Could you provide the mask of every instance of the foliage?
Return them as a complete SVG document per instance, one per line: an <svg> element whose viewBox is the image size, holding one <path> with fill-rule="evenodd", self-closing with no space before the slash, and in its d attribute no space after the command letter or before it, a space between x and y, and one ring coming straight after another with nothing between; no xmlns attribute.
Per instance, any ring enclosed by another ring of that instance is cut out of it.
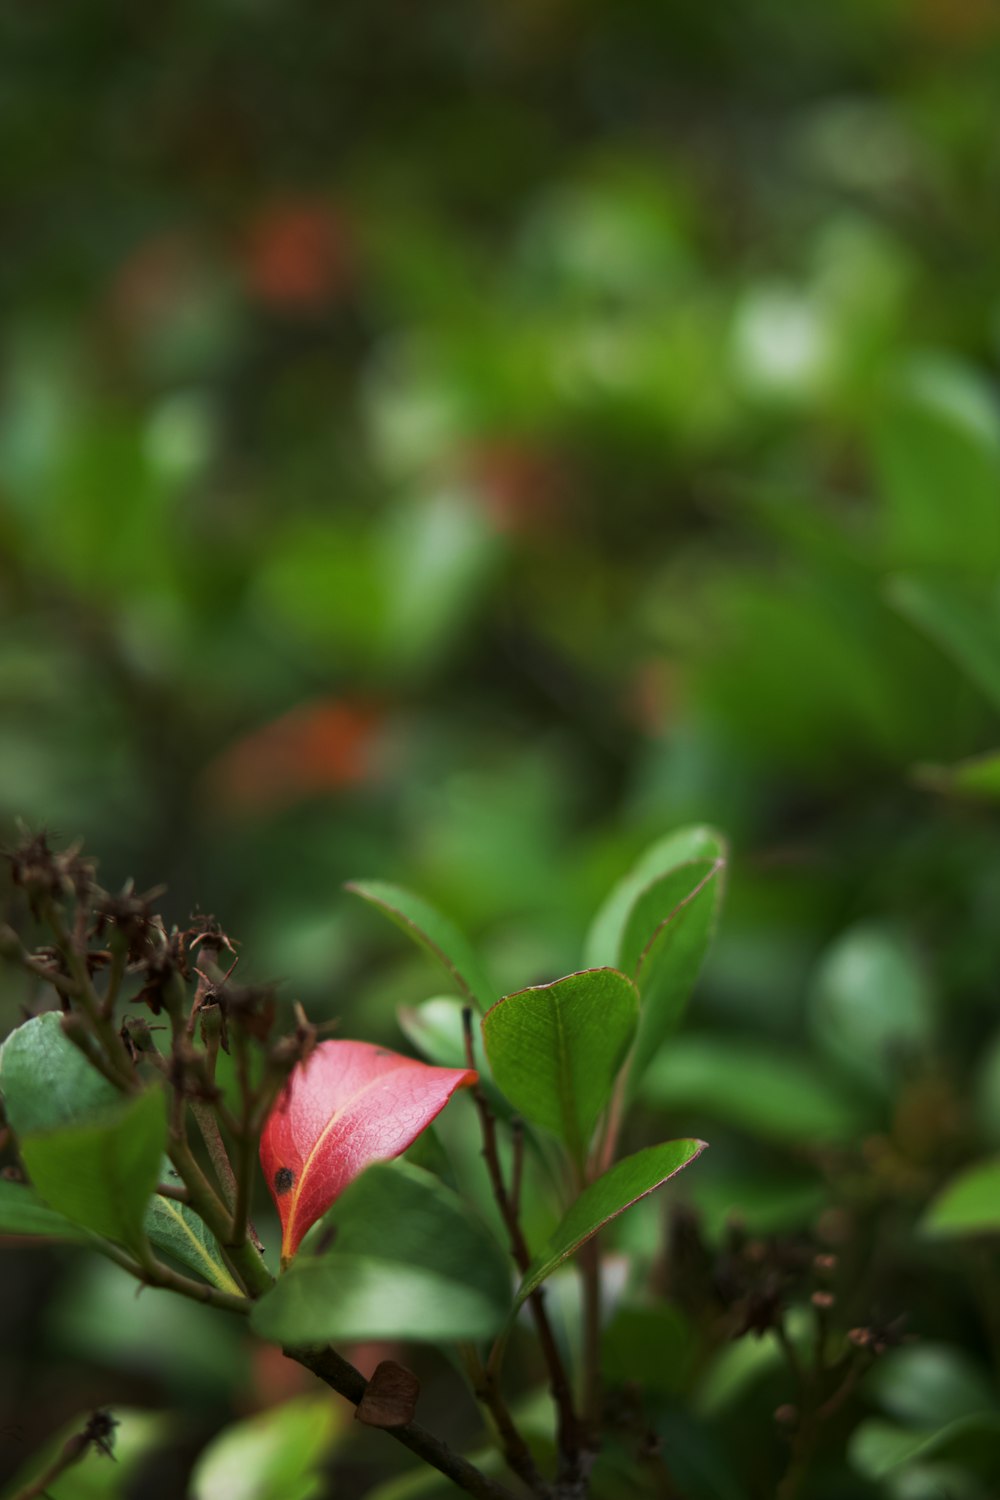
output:
<svg viewBox="0 0 1000 1500"><path fill-rule="evenodd" d="M639 992L638 1028L593 1145L619 1117L616 1166L673 1139L711 1144L678 1178L600 1229L606 1440L590 1481L599 1500L650 1485L654 1437L685 1500L769 1497L783 1478L803 1499L995 1495L995 1173L1000 1131L997 580L1000 557L995 100L1000 28L981 0L867 0L834 7L740 0L727 7L427 0L417 27L385 4L182 3L139 16L94 0L80 7L12 7L0 20L5 238L0 419L0 842L18 846L17 819L99 849L108 890L166 880L164 932L203 903L244 939L238 989L281 974L319 1031L466 1071L464 1007L505 1184L520 1158L519 1219L531 1265L543 1263L572 1214L560 1137L502 1094L478 1017L587 969L617 969ZM246 1333L244 1319L129 1279L140 1252L223 1299L241 1293L224 1238L178 1196L145 1198L159 1129L152 1090L141 1140L122 1124L118 1090L91 1069L42 976L17 962L0 977L0 1036L41 1013L56 1047L3 1147L0 1475L38 1476L54 1432L78 1434L90 1404L114 1409L124 1468L133 1399L170 1415L127 1486L171 1500L220 1430L308 1395L307 1374ZM482 1160L478 1099L462 1089L409 1149L409 1170L495 1248L510 1240ZM367 1376L384 1354L420 1371L420 1419L499 1482L515 1484L456 1372L461 1352L348 1349ZM437 1476L399 1446L350 1423L284 1483L349 1493L432 1493ZM538 1465L555 1473L556 1433L529 1309L504 1330L503 1392ZM552 1335L572 1371L582 1370L578 1286L587 1242L544 1283ZM14 1174L64 1153L63 1129L102 1172L66 1175L61 1214ZM48 971L62 963L0 864L0 912ZM214 1085L241 1128L241 1060L218 1042ZM53 1484L118 1484L99 1448ZM92 1118L56 1108L76 1064L94 1091ZM171 1050L164 1012L129 1028L129 1047ZM741 1331L779 1298L789 1343ZM287 1275L297 1275L367 1172L310 1233ZM253 1224L273 1252L280 1227L257 1180ZM210 1100L188 1100L197 1163L215 1173L195 1116ZM486 1251L476 1316L498 1317ZM279 990L274 1037L301 1024ZM822 1420L851 1349L851 1389ZM590 1120L588 1097L561 1113L579 1134ZM263 1088L258 1039L249 1038L249 1087ZM136 1019L134 969L114 1003ZM604 1098L615 1047L586 1088ZM168 1157L156 1185L184 1191Z"/></svg>

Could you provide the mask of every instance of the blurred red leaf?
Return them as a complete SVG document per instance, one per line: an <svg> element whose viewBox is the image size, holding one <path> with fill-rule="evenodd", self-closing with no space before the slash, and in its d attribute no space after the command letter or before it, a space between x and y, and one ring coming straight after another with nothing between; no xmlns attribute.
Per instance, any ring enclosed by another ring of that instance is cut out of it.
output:
<svg viewBox="0 0 1000 1500"><path fill-rule="evenodd" d="M293 1256L307 1230L323 1215L348 1184L372 1163L391 1159L404 1152L437 1115L457 1088L473 1084L477 1075L469 1070L434 1067L365 1042L333 1040L321 1043L293 1073L281 1098L269 1117L261 1137L260 1156L263 1170L282 1222L282 1260Z"/></svg>
<svg viewBox="0 0 1000 1500"><path fill-rule="evenodd" d="M246 276L252 293L263 303L283 310L308 312L320 309L350 288L354 278L356 255L354 240L344 214L323 201L310 198L291 198L274 203L262 210L250 226L245 253Z"/></svg>
<svg viewBox="0 0 1000 1500"><path fill-rule="evenodd" d="M555 535L565 529L570 509L571 483L565 460L559 455L512 438L485 440L469 449L465 457L465 465L473 490L499 532L516 536Z"/></svg>
<svg viewBox="0 0 1000 1500"><path fill-rule="evenodd" d="M372 778L378 732L384 720L380 711L371 705L331 699L303 704L234 742L211 763L205 775L212 801L232 811L288 806L311 794L359 785Z"/></svg>

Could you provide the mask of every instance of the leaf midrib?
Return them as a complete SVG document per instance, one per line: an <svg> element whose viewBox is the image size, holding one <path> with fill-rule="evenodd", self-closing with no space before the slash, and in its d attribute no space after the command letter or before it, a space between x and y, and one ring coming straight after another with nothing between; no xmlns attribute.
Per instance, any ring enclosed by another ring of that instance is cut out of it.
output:
<svg viewBox="0 0 1000 1500"><path fill-rule="evenodd" d="M397 1065L371 1079L355 1092L330 1118L317 1138L306 1159L300 1172L298 1182L294 1189L286 1231L284 1239L291 1239L302 1191L314 1159L329 1134L347 1111L352 1106L379 1083L396 1072L400 1071L401 1065Z"/></svg>
<svg viewBox="0 0 1000 1500"><path fill-rule="evenodd" d="M160 1202L190 1242L196 1256L204 1264L209 1280L221 1290L242 1296L241 1289L221 1264L214 1260L187 1220L177 1204L166 1198L160 1197Z"/></svg>

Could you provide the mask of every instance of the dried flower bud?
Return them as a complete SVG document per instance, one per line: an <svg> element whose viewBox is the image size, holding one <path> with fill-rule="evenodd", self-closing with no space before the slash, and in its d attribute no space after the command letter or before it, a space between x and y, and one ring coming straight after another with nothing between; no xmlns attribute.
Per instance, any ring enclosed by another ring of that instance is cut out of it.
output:
<svg viewBox="0 0 1000 1500"><path fill-rule="evenodd" d="M244 1032L260 1042L266 1042L273 1028L277 1006L277 999L274 984L241 986L225 985L215 990L212 997L221 1005L228 1022L241 1028Z"/></svg>
<svg viewBox="0 0 1000 1500"><path fill-rule="evenodd" d="M26 892L33 911L37 912L43 900L77 899L83 901L89 900L94 890L94 863L82 858L79 843L60 853L54 853L49 846L45 832L23 838L20 845L7 855L11 865L13 884Z"/></svg>

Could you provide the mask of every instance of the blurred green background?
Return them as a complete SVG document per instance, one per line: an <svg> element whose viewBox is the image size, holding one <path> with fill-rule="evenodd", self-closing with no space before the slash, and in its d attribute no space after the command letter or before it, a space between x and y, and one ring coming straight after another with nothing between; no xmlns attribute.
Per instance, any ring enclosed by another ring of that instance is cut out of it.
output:
<svg viewBox="0 0 1000 1500"><path fill-rule="evenodd" d="M1000 150L996 128L1000 11L991 0L848 0L837 6L741 0L724 7L639 0L426 0L426 4L179 0L157 7L15 4L0 20L0 290L0 828L10 838L17 819L87 843L107 883L168 884L167 915L213 910L243 946L242 975L275 977L341 1032L403 1044L394 1010L435 992L435 974L338 888L347 877L376 875L421 889L474 934L506 990L577 967L585 927L606 890L647 842L680 823L706 820L730 835L733 855L723 929L681 1037L650 1078L651 1128L706 1134L714 1149L688 1188L713 1235L735 1209L762 1232L808 1226L848 1179L864 1210L913 1217L954 1168L1000 1145L1000 840L1000 408ZM40 1392L52 1387L51 1352L95 1361L94 1344L17 1293L3 1316ZM988 1359L973 1289L954 1274L930 1298L922 1329ZM235 1409L229 1374L205 1368L210 1412ZM23 1273L47 1294L70 1266L48 1261ZM0 997L4 1031L29 996L9 983ZM24 1377L20 1354L1 1369L7 1397ZM100 1379L130 1366L109 1344ZM72 1373L55 1405L72 1409Z"/></svg>

